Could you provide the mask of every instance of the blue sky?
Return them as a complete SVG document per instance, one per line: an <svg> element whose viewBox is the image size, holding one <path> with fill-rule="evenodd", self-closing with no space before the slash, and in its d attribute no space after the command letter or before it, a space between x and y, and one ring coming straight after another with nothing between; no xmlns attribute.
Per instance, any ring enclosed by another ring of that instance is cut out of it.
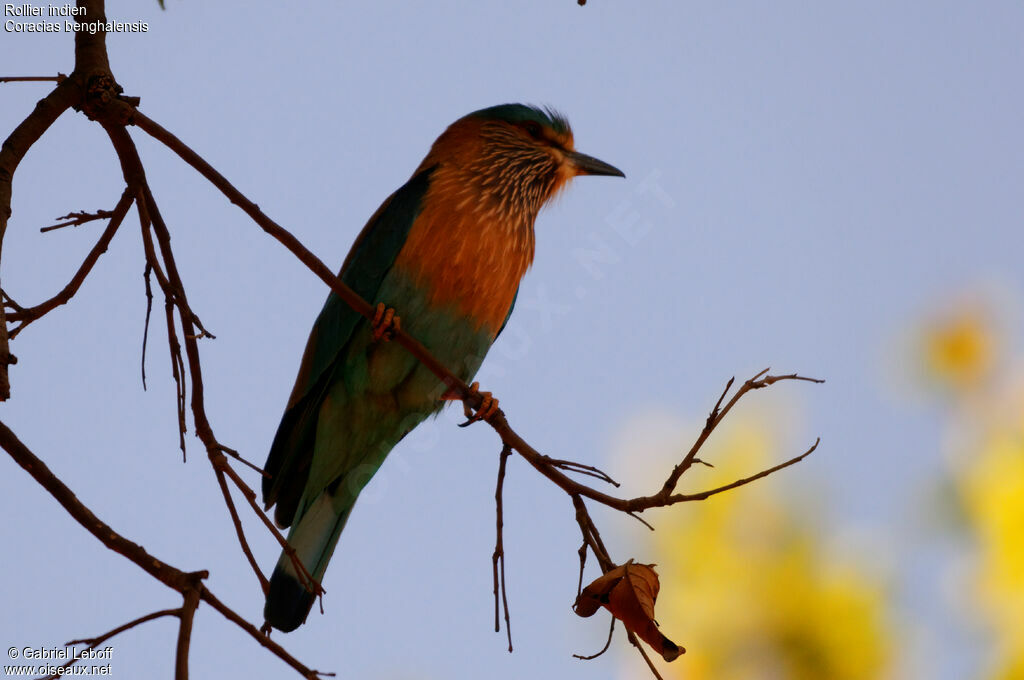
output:
<svg viewBox="0 0 1024 680"><path fill-rule="evenodd" d="M795 447L822 436L822 447L787 480L825 489L834 515L898 544L889 519L914 501L908 490L937 471L940 437L936 415L892 395L893 340L922 313L961 290L987 286L1022 294L1024 119L1024 8L1018 3L620 3L547 1L392 4L186 3L170 0L164 13L153 3L110 2L109 18L148 21L149 33L108 36L112 68L127 93L142 97L142 110L188 143L331 266L340 263L356 233L383 198L405 181L445 125L469 111L508 100L552 105L569 116L579 149L624 169L628 179L581 178L537 220L538 255L508 329L480 373L520 433L545 453L606 464L612 438L629 418L655 408L699 420L730 375L745 377L767 366L827 378L825 386L785 385L757 399L783 399L799 412ZM584 664L569 657L603 641L604 622L577 620L569 609L575 592L577 534L570 502L515 459L509 469L505 535L516 653L491 631L490 563L497 439L485 426L457 430L452 412L397 448L357 506L326 578L325 614L282 640L304 663L348 677L456 678L485 667L493 677L616 677L621 667L611 658ZM106 521L176 567L211 570L210 588L243 615L257 620L262 605L197 439L184 466L176 446L173 391L159 317L153 317L145 394L138 380L144 301L141 244L129 218L75 300L25 331L14 343L13 396L0 417ZM261 463L287 396L309 327L326 294L320 281L168 151L133 130L173 241L192 305L217 339L202 342L209 414L220 439ZM100 632L149 611L178 605L177 597L87 535L10 461L0 476L2 532L0 643L47 646ZM98 233L98 224L41 235L37 229L70 210L112 208L122 188L117 162L100 128L69 112L32 150L15 175L13 215L4 245L3 286L22 304L43 300L64 285ZM288 677L286 667L203 607L197 617L192 657L197 676ZM0 72L42 76L72 69L72 35L0 34ZM163 620L115 640L114 675L170 674L175 628ZM0 128L7 133L46 91L46 84L0 85ZM246 523L258 557L269 569L278 551L253 520Z"/></svg>

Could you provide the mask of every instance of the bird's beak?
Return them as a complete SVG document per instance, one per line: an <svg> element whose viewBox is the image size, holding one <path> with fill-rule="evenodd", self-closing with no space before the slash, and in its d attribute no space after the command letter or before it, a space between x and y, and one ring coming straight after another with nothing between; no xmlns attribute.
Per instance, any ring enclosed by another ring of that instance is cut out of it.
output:
<svg viewBox="0 0 1024 680"><path fill-rule="evenodd" d="M576 152L567 152L565 155L575 168L577 175L601 175L625 177L624 173L615 167L598 159L588 155Z"/></svg>

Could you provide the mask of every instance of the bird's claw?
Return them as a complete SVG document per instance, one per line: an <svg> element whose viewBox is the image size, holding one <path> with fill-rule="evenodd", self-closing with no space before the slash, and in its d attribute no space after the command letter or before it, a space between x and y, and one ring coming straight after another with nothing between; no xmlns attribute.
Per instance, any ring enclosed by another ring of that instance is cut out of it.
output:
<svg viewBox="0 0 1024 680"><path fill-rule="evenodd" d="M386 342L390 340L394 337L396 331L400 330L400 317L396 315L395 309L387 306L382 302L377 304L375 313L371 323L372 337L373 341L382 341Z"/></svg>
<svg viewBox="0 0 1024 680"><path fill-rule="evenodd" d="M459 427L466 427L480 420L487 421L499 411L499 402L497 398L494 398L491 392L483 392L479 391L479 382L474 382L470 387L470 396L476 395L480 397L480 406L475 412L463 401L464 412L467 418L466 422L460 424Z"/></svg>

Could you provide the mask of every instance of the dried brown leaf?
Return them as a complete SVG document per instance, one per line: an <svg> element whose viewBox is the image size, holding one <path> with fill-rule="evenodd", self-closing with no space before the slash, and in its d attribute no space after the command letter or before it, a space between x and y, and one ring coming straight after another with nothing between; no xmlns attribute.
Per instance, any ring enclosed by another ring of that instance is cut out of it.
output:
<svg viewBox="0 0 1024 680"><path fill-rule="evenodd" d="M684 648L675 644L661 633L654 617L654 609L660 585L653 565L635 564L632 560L602 575L587 586L577 598L574 609L579 616L589 617L603 606L628 629L650 645L667 661L672 661L685 652Z"/></svg>

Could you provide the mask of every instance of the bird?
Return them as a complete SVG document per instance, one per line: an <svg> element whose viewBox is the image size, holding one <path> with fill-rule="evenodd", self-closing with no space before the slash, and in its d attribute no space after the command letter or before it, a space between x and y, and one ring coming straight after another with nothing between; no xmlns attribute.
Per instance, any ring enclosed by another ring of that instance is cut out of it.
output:
<svg viewBox="0 0 1024 680"><path fill-rule="evenodd" d="M304 569L298 569L288 550L283 550L270 579L264 611L265 628L291 632L304 623L316 598L309 577L320 583L357 498L399 440L457 396L400 345L388 341L398 327L417 339L457 377L468 384L511 315L522 279L534 259L534 224L540 209L578 175L626 176L618 168L575 150L573 133L566 118L553 109L521 104L504 104L475 111L456 120L438 137L409 180L383 202L358 235L340 270L340 279L376 308L373 320L360 315L331 292L310 331L294 386L267 456L262 483L263 502L280 528L291 527L286 540ZM488 418L498 405L488 392L478 392L482 401L473 418Z"/></svg>

